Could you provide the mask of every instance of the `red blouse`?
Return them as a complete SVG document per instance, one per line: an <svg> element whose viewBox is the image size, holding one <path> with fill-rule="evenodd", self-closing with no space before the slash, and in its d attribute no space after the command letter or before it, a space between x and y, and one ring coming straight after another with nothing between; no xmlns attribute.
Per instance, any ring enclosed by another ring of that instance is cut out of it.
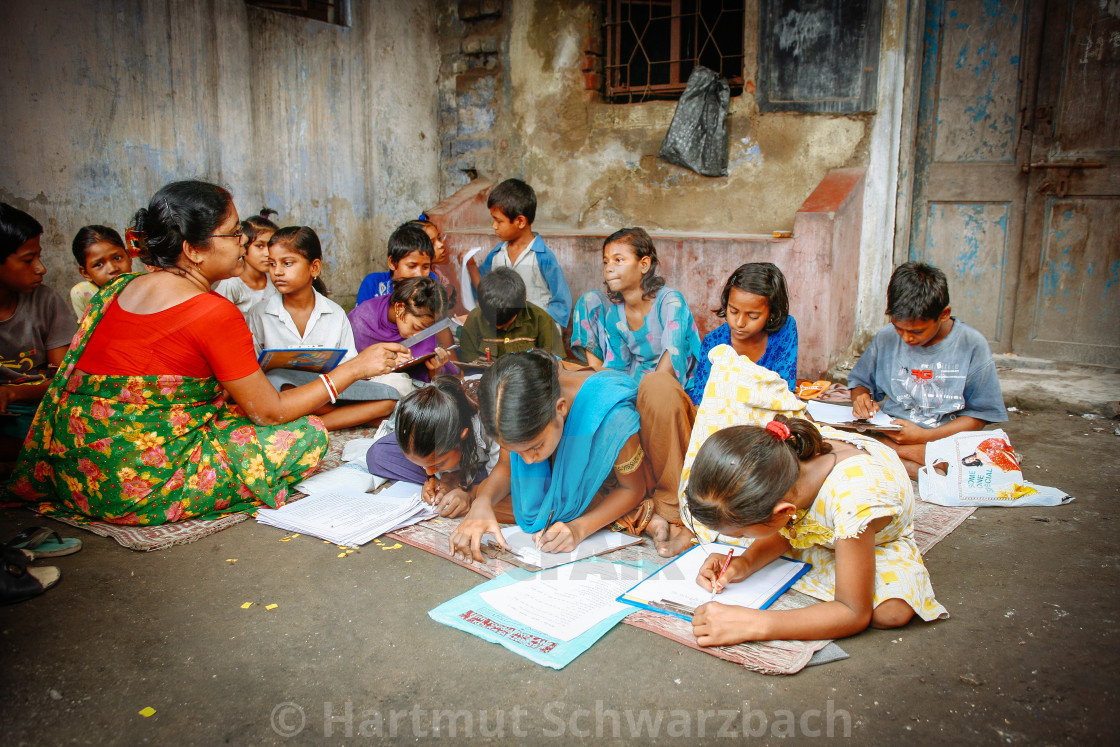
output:
<svg viewBox="0 0 1120 747"><path fill-rule="evenodd" d="M136 314L122 309L115 298L99 322L77 363L78 370L97 375L176 375L199 378L214 377L221 381L237 380L259 370L254 350L252 336L240 312L232 303L214 292L196 296L165 310L150 314Z"/></svg>

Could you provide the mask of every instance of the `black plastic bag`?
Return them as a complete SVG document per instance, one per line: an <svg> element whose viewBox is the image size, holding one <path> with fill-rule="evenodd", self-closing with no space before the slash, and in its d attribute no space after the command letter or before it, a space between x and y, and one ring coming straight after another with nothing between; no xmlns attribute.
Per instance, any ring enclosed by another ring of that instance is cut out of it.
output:
<svg viewBox="0 0 1120 747"><path fill-rule="evenodd" d="M729 83L717 73L703 66L696 66L690 75L659 153L659 157L671 163L688 168L704 176L728 176L728 139L726 120L729 104Z"/></svg>

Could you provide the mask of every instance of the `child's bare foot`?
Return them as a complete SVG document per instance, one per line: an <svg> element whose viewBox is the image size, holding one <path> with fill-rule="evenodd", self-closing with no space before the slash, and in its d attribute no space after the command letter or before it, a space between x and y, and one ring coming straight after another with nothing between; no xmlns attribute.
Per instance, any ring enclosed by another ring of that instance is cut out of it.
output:
<svg viewBox="0 0 1120 747"><path fill-rule="evenodd" d="M645 530L653 540L658 553L661 557L675 557L693 545L694 534L684 526L672 524L662 517L655 515L650 521Z"/></svg>

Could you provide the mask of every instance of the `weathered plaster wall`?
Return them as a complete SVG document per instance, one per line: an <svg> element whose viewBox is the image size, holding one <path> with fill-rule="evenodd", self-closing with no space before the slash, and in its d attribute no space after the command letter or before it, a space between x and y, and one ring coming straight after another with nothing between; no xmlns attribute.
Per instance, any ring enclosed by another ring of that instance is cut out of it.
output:
<svg viewBox="0 0 1120 747"><path fill-rule="evenodd" d="M730 176L712 179L661 161L656 155L674 113L676 102L609 104L584 89L584 50L595 46L602 15L598 4L569 0L508 0L490 3L491 12L483 17L477 13L486 4L464 0L437 0L441 15L441 194L445 197L468 181L472 169L485 178L523 177L539 191L538 230L611 230L629 224L684 235L755 235L792 229L797 209L832 168L867 167L859 291L851 302L859 308L859 331L874 328L881 318L876 311L890 266L898 155L901 87L907 0L885 0L876 113L849 115L759 113L753 94L757 73L758 1L746 0L746 92L732 99L728 116ZM483 123L475 110L485 104L488 119Z"/></svg>
<svg viewBox="0 0 1120 747"><path fill-rule="evenodd" d="M500 88L493 98L500 105L505 90L510 108L496 111L488 138L496 145L478 156L477 168L482 176L520 176L530 181L539 192L538 224L574 228L611 228L635 224L677 232L755 234L791 229L796 209L831 168L864 164L871 116L760 114L750 93L732 99L729 115L730 165L728 178L708 178L662 161L655 156L674 113L676 103L606 104L584 91L581 63L589 34L597 35L601 18L596 5L573 0L544 3L531 0L508 0L502 9L505 28L495 32L493 18L484 37L498 37L498 53L486 86ZM747 2L747 81L756 75L757 2ZM459 78L460 89L466 82L454 66L469 58L462 43L458 55L445 56L441 80ZM442 168L461 172L472 164L459 153ZM441 0L448 18L464 3ZM485 170L491 162L496 173Z"/></svg>
<svg viewBox="0 0 1120 747"><path fill-rule="evenodd" d="M79 278L68 249L75 230L85 223L102 222L121 229L162 184L180 178L201 178L228 185L243 216L267 206L280 210L280 223L312 225L323 239L329 285L340 294L354 293L364 273L384 266L385 242L393 227L438 201L437 113L434 92L438 68L433 4L424 0L403 4L388 0L353 3L352 27L344 28L250 7L240 0L61 0L49 3L11 0L0 4L0 44L5 51L0 66L0 198L28 211L43 223L47 283L62 293Z"/></svg>

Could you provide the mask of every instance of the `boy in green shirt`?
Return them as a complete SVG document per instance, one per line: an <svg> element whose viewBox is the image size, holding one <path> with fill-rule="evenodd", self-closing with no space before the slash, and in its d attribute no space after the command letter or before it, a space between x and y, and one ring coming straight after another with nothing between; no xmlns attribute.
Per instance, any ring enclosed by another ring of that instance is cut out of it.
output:
<svg viewBox="0 0 1120 747"><path fill-rule="evenodd" d="M520 352L538 348L551 351L561 358L564 354L562 340L555 334L553 320L546 311L527 301L525 283L517 272L509 268L496 268L481 278L477 290L479 307L471 311L461 331L459 357L461 361L491 360L510 352Z"/></svg>

